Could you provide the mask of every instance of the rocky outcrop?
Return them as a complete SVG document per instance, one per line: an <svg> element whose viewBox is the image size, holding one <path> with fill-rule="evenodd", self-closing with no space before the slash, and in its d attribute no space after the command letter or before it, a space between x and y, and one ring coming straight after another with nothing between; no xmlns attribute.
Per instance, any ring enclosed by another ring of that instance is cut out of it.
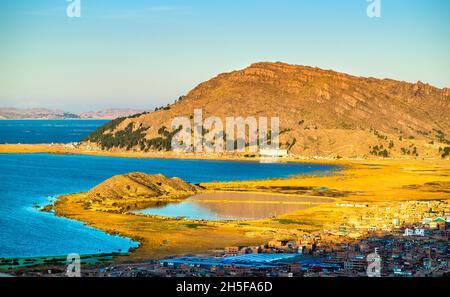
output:
<svg viewBox="0 0 450 297"><path fill-rule="evenodd" d="M86 197L91 200L123 200L129 198L153 198L165 196L173 196L192 193L198 191L197 187L186 182L178 178L169 178L161 174L150 175L148 174L137 172L114 176L106 180L93 188L86 193Z"/></svg>

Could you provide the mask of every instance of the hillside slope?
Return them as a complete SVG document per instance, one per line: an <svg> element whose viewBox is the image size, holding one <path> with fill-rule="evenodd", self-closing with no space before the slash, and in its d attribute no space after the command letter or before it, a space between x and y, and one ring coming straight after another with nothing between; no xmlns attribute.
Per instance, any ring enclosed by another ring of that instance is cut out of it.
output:
<svg viewBox="0 0 450 297"><path fill-rule="evenodd" d="M203 109L203 118L213 115L222 118L224 122L227 116L279 117L282 134L280 138L282 147L290 149L290 153L301 156L344 157L419 157L440 158L450 144L447 138L450 132L450 88L441 89L419 82L415 84L387 79L363 78L327 70L303 66L264 62L254 64L242 70L221 74L199 85L173 104L149 113L119 119L104 126L89 136L86 140L104 149L113 150L163 150L170 149L170 140L174 132L170 129L172 119L178 116L192 117L195 109Z"/></svg>
<svg viewBox="0 0 450 297"><path fill-rule="evenodd" d="M169 178L161 174L150 175L148 174L137 172L113 176L93 188L86 193L87 198L91 200L105 199L116 200L131 198L153 198L157 197L178 195L197 191L196 187L178 178Z"/></svg>
<svg viewBox="0 0 450 297"><path fill-rule="evenodd" d="M76 202L81 204L84 208L99 211L127 213L131 210L144 208L169 202L180 201L201 191L201 187L190 184L176 177L172 178L167 177L161 174L156 174L152 175L139 172L130 173L114 176L106 180L84 193L75 194L76 198Z"/></svg>

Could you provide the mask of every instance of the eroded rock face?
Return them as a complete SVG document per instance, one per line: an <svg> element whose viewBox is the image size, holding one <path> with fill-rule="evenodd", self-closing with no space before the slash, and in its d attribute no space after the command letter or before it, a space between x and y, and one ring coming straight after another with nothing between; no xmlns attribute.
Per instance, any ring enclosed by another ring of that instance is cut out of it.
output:
<svg viewBox="0 0 450 297"><path fill-rule="evenodd" d="M410 146L416 147L414 157L437 157L439 148L445 146L450 138L450 92L448 88L440 89L421 82L415 84L387 79L364 78L312 67L263 62L254 64L242 70L222 74L200 84L180 100L166 108L155 112L124 120L112 131L105 132L114 134L125 129L131 122L135 130L144 127L146 140L153 139L161 136L157 131L162 127L171 127L172 119L178 116L192 117L195 109L202 109L204 118L213 115L221 118L225 123L225 118L231 116L279 117L281 126L286 132L281 136L282 145L295 144L289 147L291 153L308 156L322 156L365 157L370 156L374 146L389 148L389 156L411 156L413 150ZM147 149L145 145L136 145L132 148L138 150Z"/></svg>

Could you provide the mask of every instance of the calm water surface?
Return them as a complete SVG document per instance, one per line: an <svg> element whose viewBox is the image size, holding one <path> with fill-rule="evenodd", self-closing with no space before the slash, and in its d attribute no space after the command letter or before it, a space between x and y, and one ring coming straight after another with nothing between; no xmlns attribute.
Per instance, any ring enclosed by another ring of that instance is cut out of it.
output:
<svg viewBox="0 0 450 297"><path fill-rule="evenodd" d="M85 191L113 175L137 171L153 174L162 173L170 177L177 176L192 183L219 181L262 179L273 177L287 177L292 174L326 172L336 169L334 165L316 164L262 164L254 162L244 162L166 159L148 159L69 155L31 154L0 154L0 257L15 257L61 255L72 253L89 254L101 252L110 252L128 249L138 243L125 238L111 236L99 230L85 226L80 222L56 217L52 214L40 212L33 208L33 204L45 205L56 195ZM210 207L211 213L216 211Z"/></svg>
<svg viewBox="0 0 450 297"><path fill-rule="evenodd" d="M137 211L139 213L171 217L183 217L196 220L252 220L268 218L277 216L292 212L306 209L317 205L324 202L331 202L331 199L321 198L310 198L298 196L287 196L268 194L240 193L207 193L193 196L182 202L178 203L170 203L163 206L153 207Z"/></svg>
<svg viewBox="0 0 450 297"><path fill-rule="evenodd" d="M0 120L0 144L6 144L4 143L15 144L19 143L26 144L49 143L59 143L78 142L102 125L109 121L107 120Z"/></svg>

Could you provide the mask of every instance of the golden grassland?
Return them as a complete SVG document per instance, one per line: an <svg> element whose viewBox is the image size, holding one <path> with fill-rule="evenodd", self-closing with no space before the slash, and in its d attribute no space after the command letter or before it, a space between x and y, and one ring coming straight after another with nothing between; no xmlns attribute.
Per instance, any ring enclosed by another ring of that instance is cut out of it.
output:
<svg viewBox="0 0 450 297"><path fill-rule="evenodd" d="M331 176L299 176L286 179L273 179L250 181L201 184L208 191L244 191L283 194L288 201L290 195L323 198L332 198L333 202L320 203L313 207L277 217L254 221L211 222L141 215L137 214L108 212L97 209L88 209L83 206L84 193L61 196L54 207L56 215L76 219L112 234L118 234L138 240L141 244L130 256L120 257L118 261L124 260L129 261L160 258L168 256L203 253L228 246L240 246L262 244L274 238L292 235L299 231L321 231L325 224L340 222L351 213L359 212L357 208L336 207L341 202L374 204L384 207L387 203L416 200L450 200L450 160L327 160L322 162L342 165L344 169ZM62 146L52 147L45 145L0 145L0 152L19 153L45 152L50 153L84 153L65 150ZM126 156L141 157L140 153L102 153L93 154L113 156ZM142 154L142 157L157 157L157 154Z"/></svg>
<svg viewBox="0 0 450 297"><path fill-rule="evenodd" d="M424 200L450 200L450 162L446 160L374 160L370 161L350 161L346 162L347 167L334 176L318 176L298 178L264 180L260 181L207 184L208 188L236 189L252 191L262 188L270 189L304 187L324 187L337 190L345 195L335 198L334 203L323 203L315 207L278 217L278 219L293 222L299 222L298 225L290 224L288 228L299 228L312 231L321 229L323 225L332 222L342 222L343 218L348 216L350 212L358 212L358 208L338 208L335 204L344 202L376 204L382 207L387 204L393 202Z"/></svg>
<svg viewBox="0 0 450 297"><path fill-rule="evenodd" d="M278 217L254 221L212 222L129 214L122 214L85 210L76 200L82 201L83 194L70 195L62 197L55 207L57 215L69 217L86 222L90 225L110 233L123 235L138 240L142 245L130 255L132 260L152 259L176 255L201 253L230 246L238 246L262 244L274 238L294 235L298 230L309 231L320 231L325 224L340 222L352 212L358 212L357 208L340 208L335 205L341 202L375 203L383 207L384 203L392 201L450 199L450 191L449 162L443 161L436 162L416 161L406 162L385 161L381 162L362 163L350 162L351 167L344 170L337 176L324 176L256 181L221 183L201 184L207 189L213 191L229 191L274 192L280 194L279 187L289 188L304 187L326 187L345 194L340 197L332 197L334 202L317 204L317 206ZM323 196L312 196L306 192L307 197L323 198ZM435 186L425 186L431 182ZM285 200L289 200L288 194Z"/></svg>

